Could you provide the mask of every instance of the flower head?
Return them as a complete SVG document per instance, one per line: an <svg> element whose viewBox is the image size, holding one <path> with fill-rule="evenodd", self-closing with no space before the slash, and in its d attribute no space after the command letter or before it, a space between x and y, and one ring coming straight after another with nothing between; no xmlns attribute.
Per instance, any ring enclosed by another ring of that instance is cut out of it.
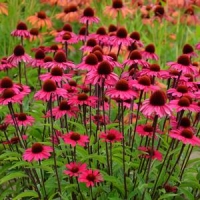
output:
<svg viewBox="0 0 200 200"><path fill-rule="evenodd" d="M121 141L123 137L122 133L117 130L113 129L111 129L105 132L101 132L99 136L102 140L103 138L103 141L108 142L114 143L115 142L119 142Z"/></svg>
<svg viewBox="0 0 200 200"><path fill-rule="evenodd" d="M78 179L79 182L83 182L87 184L86 185L87 187L91 187L95 186L95 184L103 181L103 178L99 171L97 170L87 169L89 170L85 170L82 174L81 173Z"/></svg>
<svg viewBox="0 0 200 200"><path fill-rule="evenodd" d="M157 90L150 96L150 99L145 100L142 105L140 110L143 114L147 116L151 116L153 114L158 115L160 117L164 117L162 116L168 115L170 116L172 112L172 110L170 106L166 104L166 95L163 91Z"/></svg>
<svg viewBox="0 0 200 200"><path fill-rule="evenodd" d="M16 30L12 31L11 34L12 36L19 37L29 38L30 36L30 34L28 30L26 29L28 29L26 24L23 22L19 22L17 25Z"/></svg>
<svg viewBox="0 0 200 200"><path fill-rule="evenodd" d="M88 24L94 23L98 23L100 21L99 18L94 16L94 10L90 7L86 7L88 8L85 8L81 17L80 20L81 23L85 24L89 23Z"/></svg>
<svg viewBox="0 0 200 200"><path fill-rule="evenodd" d="M67 171L66 169L64 172L65 174L70 176L71 177L77 177L82 173L85 171L86 171L86 167L87 167L86 163L82 164L83 163L70 162L72 163L66 164Z"/></svg>
<svg viewBox="0 0 200 200"><path fill-rule="evenodd" d="M40 161L44 159L48 159L50 156L50 152L54 151L53 150L52 147L48 146L45 146L40 143L34 143L31 148L26 149L23 155L23 159L29 162L36 161Z"/></svg>
<svg viewBox="0 0 200 200"><path fill-rule="evenodd" d="M62 136L63 139L66 144L70 144L73 147L75 147L77 144L81 146L85 146L87 142L88 144L89 140L89 137L86 135L82 135L76 132L74 132L70 131L70 132L65 134L65 135Z"/></svg>

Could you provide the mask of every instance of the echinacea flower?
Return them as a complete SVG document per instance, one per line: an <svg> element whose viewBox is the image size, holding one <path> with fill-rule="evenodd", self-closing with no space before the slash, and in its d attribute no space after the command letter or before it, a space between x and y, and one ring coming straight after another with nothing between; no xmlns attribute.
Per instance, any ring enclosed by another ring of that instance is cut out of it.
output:
<svg viewBox="0 0 200 200"><path fill-rule="evenodd" d="M6 71L12 68L16 67L16 66L10 63L7 59L7 57L2 57L4 58L0 59L0 71Z"/></svg>
<svg viewBox="0 0 200 200"><path fill-rule="evenodd" d="M17 45L14 49L13 54L10 56L9 56L7 60L13 65L17 66L20 62L28 63L31 59L31 57L27 54L26 54L23 46L19 45Z"/></svg>
<svg viewBox="0 0 200 200"><path fill-rule="evenodd" d="M159 90L157 90L151 95L149 99L145 100L142 104L140 111L146 116L158 115L160 117L166 116L166 115L170 116L172 112L172 110L171 106L166 103L166 95L163 91Z"/></svg>
<svg viewBox="0 0 200 200"><path fill-rule="evenodd" d="M193 104L190 100L191 96L189 99L188 96L183 96L179 99L173 100L171 100L169 104L171 108L175 109L178 112L183 111L187 111L198 112L200 109L197 105Z"/></svg>
<svg viewBox="0 0 200 200"><path fill-rule="evenodd" d="M26 149L24 153L23 154L23 159L29 162L36 161L40 161L44 159L47 159L52 155L49 153L53 151L52 147L43 145L40 143L34 143L31 148Z"/></svg>
<svg viewBox="0 0 200 200"><path fill-rule="evenodd" d="M102 182L103 180L103 178L100 172L97 170L87 169L89 170L86 170L82 173L80 175L78 179L79 183L80 182L86 183L86 186L89 187L94 187L96 183Z"/></svg>
<svg viewBox="0 0 200 200"><path fill-rule="evenodd" d="M85 57L82 62L75 67L77 69L81 70L85 70L90 71L96 69L98 65L98 60L97 56L93 53L91 53Z"/></svg>
<svg viewBox="0 0 200 200"><path fill-rule="evenodd" d="M79 12L77 5L74 3L68 3L67 5L61 13L56 14L56 16L54 16L58 19L61 19L64 23L69 22L73 22L78 21L80 15Z"/></svg>
<svg viewBox="0 0 200 200"><path fill-rule="evenodd" d="M139 125L136 127L136 131L138 134L139 135L143 137L144 136L152 137L153 135L153 133L154 129L152 125L148 124L141 124L143 125ZM156 129L156 133L161 133L159 134L163 133L157 128Z"/></svg>
<svg viewBox="0 0 200 200"><path fill-rule="evenodd" d="M193 146L200 146L200 139L194 135L194 131L188 128L184 128L186 129L182 129L174 130L170 131L169 135L170 137L178 140L183 142L183 144L189 144Z"/></svg>
<svg viewBox="0 0 200 200"><path fill-rule="evenodd" d="M138 147L138 150L143 152L143 154L139 156L142 157L149 159L155 159L159 161L162 161L162 154L157 150L152 150L152 147L146 147L140 146L142 147Z"/></svg>
<svg viewBox="0 0 200 200"><path fill-rule="evenodd" d="M94 16L94 10L90 7L88 7L84 9L83 14L80 18L80 22L84 24L86 24L99 23L100 19L99 21L99 18Z"/></svg>
<svg viewBox="0 0 200 200"><path fill-rule="evenodd" d="M55 117L56 120L62 117L63 116L67 115L69 118L74 117L76 116L79 110L78 107L77 107L74 105L69 105L67 101L66 100L62 100L59 105L59 106L52 108L52 116ZM46 115L46 117L50 117L51 115L49 110Z"/></svg>
<svg viewBox="0 0 200 200"><path fill-rule="evenodd" d="M168 89L167 94L170 94L174 97L183 97L181 96L187 95L191 96L193 98L196 96L191 92L189 90L187 86L183 85L179 85L175 88L172 88Z"/></svg>
<svg viewBox="0 0 200 200"><path fill-rule="evenodd" d="M65 174L70 176L71 177L77 177L82 173L85 171L86 171L87 164L85 163L81 164L83 163L70 162L72 163L66 164L66 166L67 170L64 170L64 172Z"/></svg>
<svg viewBox="0 0 200 200"><path fill-rule="evenodd" d="M78 134L80 133L70 131L70 132L63 135L62 137L64 141L66 144L70 144L73 147L75 147L77 144L81 146L85 146L87 142L88 144L89 140L89 137L86 135Z"/></svg>
<svg viewBox="0 0 200 200"><path fill-rule="evenodd" d="M158 86L154 85L151 84L151 82L150 78L146 75L142 76L138 76L140 77L136 80L137 79L131 80L130 81L130 85L131 83L132 87L138 90L146 92L158 90L159 88Z"/></svg>
<svg viewBox="0 0 200 200"><path fill-rule="evenodd" d="M55 82L60 84L62 80L63 81L66 82L68 80L72 78L72 74L65 74L63 70L64 69L62 69L59 67L55 67L51 68L51 69L50 73L48 73L40 75L40 79L43 81L48 80L46 79L50 79L54 81L55 81Z"/></svg>
<svg viewBox="0 0 200 200"><path fill-rule="evenodd" d="M34 26L37 28L39 28L39 29L46 26L47 28L51 28L52 27L52 23L50 19L49 19L44 11L40 11L40 12L35 13L35 15L31 16L28 17L27 20L29 22Z"/></svg>
<svg viewBox="0 0 200 200"><path fill-rule="evenodd" d="M150 44L146 46L144 51L141 51L142 55L144 59L149 59L158 60L159 58L157 54L155 52L155 46L152 44Z"/></svg>
<svg viewBox="0 0 200 200"><path fill-rule="evenodd" d="M121 13L124 19L126 16L126 15L131 13L131 10L125 5L124 4L122 0L112 0L112 5L110 6L106 6L104 12L107 15L113 18L116 18L119 13Z"/></svg>
<svg viewBox="0 0 200 200"><path fill-rule="evenodd" d="M23 100L24 95L20 93L16 93L12 88L8 88L4 90L0 95L0 105L6 105L10 103L19 103L21 104L22 102L22 98Z"/></svg>
<svg viewBox="0 0 200 200"><path fill-rule="evenodd" d="M103 141L108 142L114 143L115 142L120 142L123 138L123 137L122 133L115 129L111 129L109 130L105 131L107 132L101 132L99 136L99 138L103 139Z"/></svg>
<svg viewBox="0 0 200 200"><path fill-rule="evenodd" d="M168 73L167 71L163 70L161 70L159 65L157 64L149 64L149 68L142 69L139 73L139 75L148 75L150 77L155 77L160 78L165 77Z"/></svg>
<svg viewBox="0 0 200 200"><path fill-rule="evenodd" d="M177 193L178 189L176 186L172 186L168 184L166 184L163 186L167 194L168 193Z"/></svg>
<svg viewBox="0 0 200 200"><path fill-rule="evenodd" d="M132 39L128 36L128 32L127 31L124 27L120 27L116 32L116 35L112 36L110 36L110 39L109 44L115 46L121 46L119 45L127 46L131 45L132 41Z"/></svg>
<svg viewBox="0 0 200 200"><path fill-rule="evenodd" d="M13 137L7 141L3 142L3 144L11 144L11 145L20 143L20 138L18 137ZM21 138L23 140L27 140L28 136L26 135L22 135Z"/></svg>
<svg viewBox="0 0 200 200"><path fill-rule="evenodd" d="M32 126L34 122L35 121L33 117L24 113L15 113L14 118L15 116L16 123L17 121L18 126L24 126L24 127L28 126ZM13 125L15 125L15 124L11 115L7 115L5 118L5 123Z"/></svg>
<svg viewBox="0 0 200 200"><path fill-rule="evenodd" d="M88 38L92 38L96 39L99 43L99 44L103 45L107 45L108 37L107 32L106 34L106 29L103 27L99 27L96 32L97 33L94 33L90 34Z"/></svg>
<svg viewBox="0 0 200 200"><path fill-rule="evenodd" d="M129 82L124 79L120 79L115 85L115 87L107 90L106 93L106 95L110 96L111 98L124 100L137 98L138 96L137 92L131 89L131 85L130 87Z"/></svg>
<svg viewBox="0 0 200 200"><path fill-rule="evenodd" d="M85 53L86 52L91 52L93 48L93 47L97 45L97 43L96 39L92 38L88 38L88 39L85 45L84 45L79 49Z"/></svg>
<svg viewBox="0 0 200 200"><path fill-rule="evenodd" d="M166 63L170 66L170 68L178 70L178 71L183 73L183 74L187 73L185 74L197 74L197 68L192 65L189 57L187 54L182 54L184 55L179 56L177 60L177 62L170 62Z"/></svg>
<svg viewBox="0 0 200 200"><path fill-rule="evenodd" d="M29 33L30 31L30 35L29 40L31 41L35 41L33 40L39 39L41 43L42 39L42 37L40 33L39 34L39 29L37 28L33 28L31 29L30 29Z"/></svg>
<svg viewBox="0 0 200 200"><path fill-rule="evenodd" d="M103 61L98 65L97 69L92 70L89 72L88 72L86 76L86 80L85 80L87 84L89 83L94 85L98 83L101 87L104 82L105 84L105 86L112 85L113 85L117 82L118 78L118 75L113 72L112 73L112 68L108 61Z"/></svg>
<svg viewBox="0 0 200 200"><path fill-rule="evenodd" d="M140 40L140 33L136 31L132 32L129 36L132 40L132 44L134 44L140 47L143 47L144 46L142 42Z"/></svg>
<svg viewBox="0 0 200 200"><path fill-rule="evenodd" d="M174 129L180 128L178 129L190 128L194 130L194 129L191 125L191 120L187 117L183 117L179 120L181 121L177 121L175 117L171 117L170 122L170 124L173 130Z"/></svg>
<svg viewBox="0 0 200 200"><path fill-rule="evenodd" d="M186 44L183 46L182 53L185 54L186 54L191 57L197 57L197 55L194 51L194 49L190 44Z"/></svg>
<svg viewBox="0 0 200 200"><path fill-rule="evenodd" d="M35 93L34 98L37 100L49 101L50 99L55 102L56 98L61 97L65 98L67 97L67 93L65 89L59 88L57 88L56 84L53 80L49 79L45 80L42 86L42 89Z"/></svg>
<svg viewBox="0 0 200 200"><path fill-rule="evenodd" d="M76 37L77 37L77 41L83 41L88 40L88 37L89 33L86 28L85 26L84 26L80 28L79 32Z"/></svg>
<svg viewBox="0 0 200 200"><path fill-rule="evenodd" d="M28 29L26 24L23 22L19 22L17 25L16 30L12 31L11 34L13 36L18 37L29 38L30 36L30 34L28 30L26 29Z"/></svg>
<svg viewBox="0 0 200 200"><path fill-rule="evenodd" d="M81 105L79 106L85 105L93 107L95 107L97 103L97 100L98 98L94 96L89 96L85 93L80 93L80 94L73 96L68 100L68 103L71 105L75 104L77 105Z"/></svg>
<svg viewBox="0 0 200 200"><path fill-rule="evenodd" d="M142 59L142 54L137 50L133 50L130 55L129 59L125 60L123 64L126 65L130 66L134 64L136 64L140 65L144 67L148 67L149 65L149 63Z"/></svg>
<svg viewBox="0 0 200 200"><path fill-rule="evenodd" d="M61 50L60 50L56 52L54 57L53 60L54 61L49 61L45 63L44 63L43 67L46 68L60 67L61 68L65 70L70 68L74 68L74 66L73 62L67 60L65 53Z"/></svg>
<svg viewBox="0 0 200 200"><path fill-rule="evenodd" d="M42 49L38 49L35 53L35 58L33 58L29 61L29 65L30 65L35 68L36 67L42 67L44 63L45 54L43 50Z"/></svg>

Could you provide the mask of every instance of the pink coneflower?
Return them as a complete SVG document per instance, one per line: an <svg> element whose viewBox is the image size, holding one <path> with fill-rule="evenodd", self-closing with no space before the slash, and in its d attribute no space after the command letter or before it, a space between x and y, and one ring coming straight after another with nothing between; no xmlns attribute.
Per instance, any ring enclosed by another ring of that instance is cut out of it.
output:
<svg viewBox="0 0 200 200"><path fill-rule="evenodd" d="M90 52L94 49L92 48L97 45L97 43L96 39L92 38L89 38L86 43L86 45L83 45L80 49L81 51L86 52Z"/></svg>
<svg viewBox="0 0 200 200"><path fill-rule="evenodd" d="M186 54L191 57L197 57L197 55L194 51L193 47L189 44L185 44L183 47L182 52L184 54Z"/></svg>
<svg viewBox="0 0 200 200"><path fill-rule="evenodd" d="M121 65L118 61L118 58L116 54L112 52L111 52L106 55L108 56L104 58L111 64L111 66L122 68L123 67L122 64Z"/></svg>
<svg viewBox="0 0 200 200"><path fill-rule="evenodd" d="M156 5L158 6L155 6L154 13L154 19L156 19L160 22L164 19L169 20L167 21L172 21L172 18L166 14L164 7L160 5Z"/></svg>
<svg viewBox="0 0 200 200"><path fill-rule="evenodd" d="M29 162L36 161L40 161L44 159L48 159L51 156L50 153L51 152L53 151L52 147L48 146L45 146L39 143L34 143L31 148L26 149L23 155L23 159Z"/></svg>
<svg viewBox="0 0 200 200"><path fill-rule="evenodd" d="M80 93L80 94L73 96L68 100L68 102L70 105L74 104L82 106L83 105L92 106L90 107L95 107L97 103L97 100L98 98L94 96L89 96L85 93Z"/></svg>
<svg viewBox="0 0 200 200"><path fill-rule="evenodd" d="M84 26L80 28L79 32L76 37L77 37L77 41L85 41L85 39L88 40L88 36L86 35L86 31L89 36L89 33L86 28L85 26Z"/></svg>
<svg viewBox="0 0 200 200"><path fill-rule="evenodd" d="M142 104L142 106L140 110L145 116L150 116L155 115L153 114L160 116L158 117L162 117L166 115L170 116L172 112L172 110L171 106L167 105L166 102L166 95L163 91L159 90L157 90L151 95L149 99L145 100Z"/></svg>
<svg viewBox="0 0 200 200"><path fill-rule="evenodd" d="M16 120L18 125L21 126L32 126L34 122L35 121L33 117L24 113L17 113L15 114L15 118ZM7 115L5 118L5 123L13 125L15 125L15 124L11 115Z"/></svg>
<svg viewBox="0 0 200 200"><path fill-rule="evenodd" d="M93 38L97 40L101 45L106 45L108 40L108 36L105 28L103 27L99 27L96 32L97 33L94 33L90 34L89 38Z"/></svg>
<svg viewBox="0 0 200 200"><path fill-rule="evenodd" d="M66 115L70 118L73 117L75 117L79 111L78 107L77 107L74 105L69 105L67 101L65 100L64 100L60 102L59 106L56 107L52 109L52 113L53 117L55 117L56 120L61 118L62 117ZM50 111L48 111L46 115L46 117L50 117L51 115L50 116Z"/></svg>
<svg viewBox="0 0 200 200"><path fill-rule="evenodd" d="M175 117L171 117L170 120L170 124L172 128L173 129L177 129L177 127L180 129L189 128L193 129L194 131L194 129L191 125L191 120L187 117L182 117L180 120L180 122L177 122Z"/></svg>
<svg viewBox="0 0 200 200"><path fill-rule="evenodd" d="M9 144L13 145L14 144L18 144L20 142L20 138L18 137L13 137L9 140L2 143L5 144ZM23 140L27 140L28 136L26 135L22 135L21 138Z"/></svg>
<svg viewBox="0 0 200 200"><path fill-rule="evenodd" d="M60 67L61 68L65 70L70 68L74 68L74 66L73 62L69 61L68 62L65 54L62 50L58 50L60 51L57 51L53 59L53 61L48 62L44 63L43 67L46 68Z"/></svg>
<svg viewBox="0 0 200 200"><path fill-rule="evenodd" d="M25 85L23 85L19 83L16 84L19 90L21 95L24 97L30 93L31 91L30 87Z"/></svg>
<svg viewBox="0 0 200 200"><path fill-rule="evenodd" d="M77 39L77 37L72 35L73 34L68 31L65 31L64 34L61 35L61 34L57 36L56 35L55 41L58 42L65 44L65 43L70 44L74 44L78 42Z"/></svg>
<svg viewBox="0 0 200 200"><path fill-rule="evenodd" d="M159 160L157 161L162 161L162 154L157 150L152 150L152 147L146 147L140 146L142 147L138 147L138 150L144 152L142 155L139 156L142 157L149 159L149 158Z"/></svg>
<svg viewBox="0 0 200 200"><path fill-rule="evenodd" d="M132 44L134 44L140 47L143 47L144 46L142 42L140 40L140 33L136 31L132 32L129 36L132 40Z"/></svg>
<svg viewBox="0 0 200 200"><path fill-rule="evenodd" d="M199 107L191 102L190 98L187 97L189 96L184 96L179 99L177 100L171 100L169 104L171 108L173 108L178 112L183 111L187 111L198 112L200 109Z"/></svg>
<svg viewBox="0 0 200 200"><path fill-rule="evenodd" d="M83 14L80 18L80 22L84 24L86 24L99 23L100 19L99 21L99 18L94 16L94 10L90 7L88 7L84 9Z"/></svg>
<svg viewBox="0 0 200 200"><path fill-rule="evenodd" d="M101 132L99 136L99 138L103 139L104 142L109 142L113 143L116 142L120 142L123 138L123 137L122 133L115 129L111 129L105 132Z"/></svg>
<svg viewBox="0 0 200 200"><path fill-rule="evenodd" d="M98 60L97 56L93 53L91 53L85 57L82 62L75 67L77 69L81 70L85 70L90 71L96 69L98 65Z"/></svg>
<svg viewBox="0 0 200 200"><path fill-rule="evenodd" d="M188 128L184 128L186 129L182 129L174 130L170 131L169 135L170 137L181 141L185 144L191 144L193 146L200 146L200 139L194 135L194 134L193 130L192 130Z"/></svg>
<svg viewBox="0 0 200 200"><path fill-rule="evenodd" d="M160 78L165 77L168 73L167 71L163 70L161 70L159 65L157 64L151 64L150 63L149 68L141 69L143 70L139 72L139 75L147 75L151 77L155 77Z"/></svg>
<svg viewBox="0 0 200 200"><path fill-rule="evenodd" d="M64 69L62 69L59 67L53 67L50 72L50 73L43 74L39 76L42 81L47 81L45 80L50 79L56 82L57 83L61 83L61 81L67 82L66 81L72 78L72 74L65 74L63 70Z"/></svg>
<svg viewBox="0 0 200 200"><path fill-rule="evenodd" d="M97 124L102 125L104 125L109 123L109 118L106 114L105 116L105 120L103 115L95 115L91 117L91 119L97 126ZM107 110L109 109L104 109Z"/></svg>
<svg viewBox="0 0 200 200"><path fill-rule="evenodd" d="M69 97L72 96L77 95L79 87L77 83L75 82L77 81L71 80L69 81L68 82L68 83L63 85L62 88L64 88L67 92Z"/></svg>
<svg viewBox="0 0 200 200"><path fill-rule="evenodd" d="M177 60L177 62L170 62L166 63L170 66L170 68L178 70L180 72L188 74L197 74L197 68L192 65L189 57L187 54L182 54L184 55L179 56Z"/></svg>
<svg viewBox="0 0 200 200"><path fill-rule="evenodd" d="M132 90L130 84L129 86L129 82L123 79L120 80L116 83L115 88L108 89L106 92L106 96L107 95L112 98L117 99L125 100L130 99L137 98L138 95L137 92L136 92Z"/></svg>
<svg viewBox="0 0 200 200"><path fill-rule="evenodd" d="M136 132L139 133L137 134L141 136L145 136L152 137L153 135L153 133L154 129L152 125L148 124L143 124L145 125L138 125L136 128ZM157 128L156 129L156 133L161 133L159 134L163 133Z"/></svg>
<svg viewBox="0 0 200 200"><path fill-rule="evenodd" d="M141 52L144 59L149 59L158 60L159 58L157 54L155 52L155 46L152 44L150 44L146 46L144 51Z"/></svg>
<svg viewBox="0 0 200 200"><path fill-rule="evenodd" d="M148 67L149 65L149 63L144 60L142 60L142 54L137 50L133 50L130 55L130 58L126 60L125 60L123 64L126 65L130 66L134 64L136 64L140 65L144 67Z"/></svg>
<svg viewBox="0 0 200 200"><path fill-rule="evenodd" d="M83 182L87 184L86 185L87 187L91 187L95 186L95 184L103 181L103 178L99 171L97 170L87 169L89 170L85 170L82 174L81 173L78 179L79 182Z"/></svg>
<svg viewBox="0 0 200 200"><path fill-rule="evenodd" d="M34 26L37 28L39 28L39 29L46 26L47 28L51 28L52 27L52 23L50 19L49 19L44 11L40 11L40 12L35 13L35 15L31 16L28 17L27 20L29 22Z"/></svg>
<svg viewBox="0 0 200 200"><path fill-rule="evenodd" d="M11 34L13 36L18 37L29 38L30 36L30 34L28 30L26 29L28 29L26 24L22 22L19 22L17 25L16 30L12 31Z"/></svg>
<svg viewBox="0 0 200 200"><path fill-rule="evenodd" d="M191 74L184 74L184 76L181 76L179 80L179 84L182 85L183 85L187 87L189 91L193 91L193 92L197 90L197 88L198 88L196 83L194 81L194 76Z"/></svg>
<svg viewBox="0 0 200 200"><path fill-rule="evenodd" d="M119 27L116 33L116 35L112 36L110 36L110 42L109 40L110 45L117 46L121 45L126 46L127 46L131 45L132 41L132 39L128 36L128 32L127 31L124 27L120 27L120 29Z"/></svg>
<svg viewBox="0 0 200 200"><path fill-rule="evenodd" d="M53 44L50 46L46 49L45 48L45 53L51 53L55 54L58 50L62 50L61 49L57 44Z"/></svg>
<svg viewBox="0 0 200 200"><path fill-rule="evenodd" d="M31 65L33 67L42 67L44 63L45 54L43 50L41 49L40 49L36 51L35 54L35 58L33 58L29 61L29 65Z"/></svg>
<svg viewBox="0 0 200 200"><path fill-rule="evenodd" d="M10 103L19 103L21 104L22 102L22 98L23 100L24 95L20 93L16 93L12 88L8 88L4 90L0 95L0 105L6 105Z"/></svg>
<svg viewBox="0 0 200 200"><path fill-rule="evenodd" d="M8 62L9 62L14 65L16 66L17 65L21 62L27 63L30 62L31 58L28 54L26 54L23 46L19 45L17 45L14 49L13 53L12 55L8 57Z"/></svg>
<svg viewBox="0 0 200 200"><path fill-rule="evenodd" d="M77 144L81 146L85 146L87 142L88 144L89 142L89 137L86 135L82 135L76 132L69 131L71 132L68 133L63 135L62 137L64 141L66 144L70 144L73 147L75 147Z"/></svg>
<svg viewBox="0 0 200 200"><path fill-rule="evenodd" d="M9 126L9 124L3 123L1 123L0 126L0 131L6 131L8 126Z"/></svg>
<svg viewBox="0 0 200 200"><path fill-rule="evenodd" d="M124 4L122 0L112 0L112 5L110 6L106 6L104 10L105 14L113 18L116 18L117 17L119 13L121 13L124 19L126 16L126 15L131 13L131 10L126 6Z"/></svg>
<svg viewBox="0 0 200 200"><path fill-rule="evenodd" d="M179 85L175 88L172 88L168 89L167 94L170 94L174 97L183 97L181 96L187 95L191 96L193 98L196 96L191 92L189 90L187 86L183 85Z"/></svg>
<svg viewBox="0 0 200 200"><path fill-rule="evenodd" d="M0 71L6 71L12 68L16 67L16 66L12 64L9 62L8 63L7 57L2 57L4 58L0 59Z"/></svg>
<svg viewBox="0 0 200 200"><path fill-rule="evenodd" d="M117 82L118 78L118 75L113 72L112 73L112 68L108 61L102 61L98 66L96 70L91 70L91 71L87 73L86 78L86 80L85 80L87 84L89 83L94 85L98 83L101 87L103 82L105 83L105 86L112 85L113 85Z"/></svg>
<svg viewBox="0 0 200 200"><path fill-rule="evenodd" d="M86 163L82 164L83 163L70 162L72 163L66 164L66 166L67 170L64 170L64 172L65 174L70 176L71 177L77 177L87 169L87 165Z"/></svg>
<svg viewBox="0 0 200 200"><path fill-rule="evenodd" d="M47 79L43 84L42 89L37 92L36 93L34 96L35 99L38 100L49 101L51 97L52 101L54 101L58 98L56 97L61 97L65 98L67 97L67 93L65 89L59 88L57 88L56 84L53 80L49 79Z"/></svg>
<svg viewBox="0 0 200 200"><path fill-rule="evenodd" d="M148 76L144 75L145 76L141 76L136 80L130 80L130 85L131 83L132 87L138 90L146 92L158 90L159 88L160 87L151 84L151 80Z"/></svg>
<svg viewBox="0 0 200 200"><path fill-rule="evenodd" d="M1 93L6 89L10 88L13 89L16 94L18 94L20 92L20 88L19 85L18 85L14 83L13 82L9 77L3 77L0 81L0 93Z"/></svg>

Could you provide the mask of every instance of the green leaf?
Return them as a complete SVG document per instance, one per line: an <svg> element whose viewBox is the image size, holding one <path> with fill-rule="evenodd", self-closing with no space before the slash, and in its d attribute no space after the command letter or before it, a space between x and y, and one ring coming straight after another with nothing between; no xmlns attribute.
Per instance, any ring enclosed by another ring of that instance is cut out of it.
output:
<svg viewBox="0 0 200 200"><path fill-rule="evenodd" d="M0 184L2 184L12 179L17 178L17 179L20 178L25 177L29 177L27 175L22 172L15 172L10 174L6 176L4 176L4 177L0 179Z"/></svg>
<svg viewBox="0 0 200 200"><path fill-rule="evenodd" d="M193 194L187 189L180 187L179 190L185 195L186 199L191 200L195 200Z"/></svg>
<svg viewBox="0 0 200 200"><path fill-rule="evenodd" d="M32 197L37 198L38 196L38 194L34 191L26 191L24 192L23 192L16 196L13 200L18 200L24 197Z"/></svg>
<svg viewBox="0 0 200 200"><path fill-rule="evenodd" d="M177 196L179 194L162 194L164 195L160 196L158 200L164 200L162 199L166 200L167 198Z"/></svg>

